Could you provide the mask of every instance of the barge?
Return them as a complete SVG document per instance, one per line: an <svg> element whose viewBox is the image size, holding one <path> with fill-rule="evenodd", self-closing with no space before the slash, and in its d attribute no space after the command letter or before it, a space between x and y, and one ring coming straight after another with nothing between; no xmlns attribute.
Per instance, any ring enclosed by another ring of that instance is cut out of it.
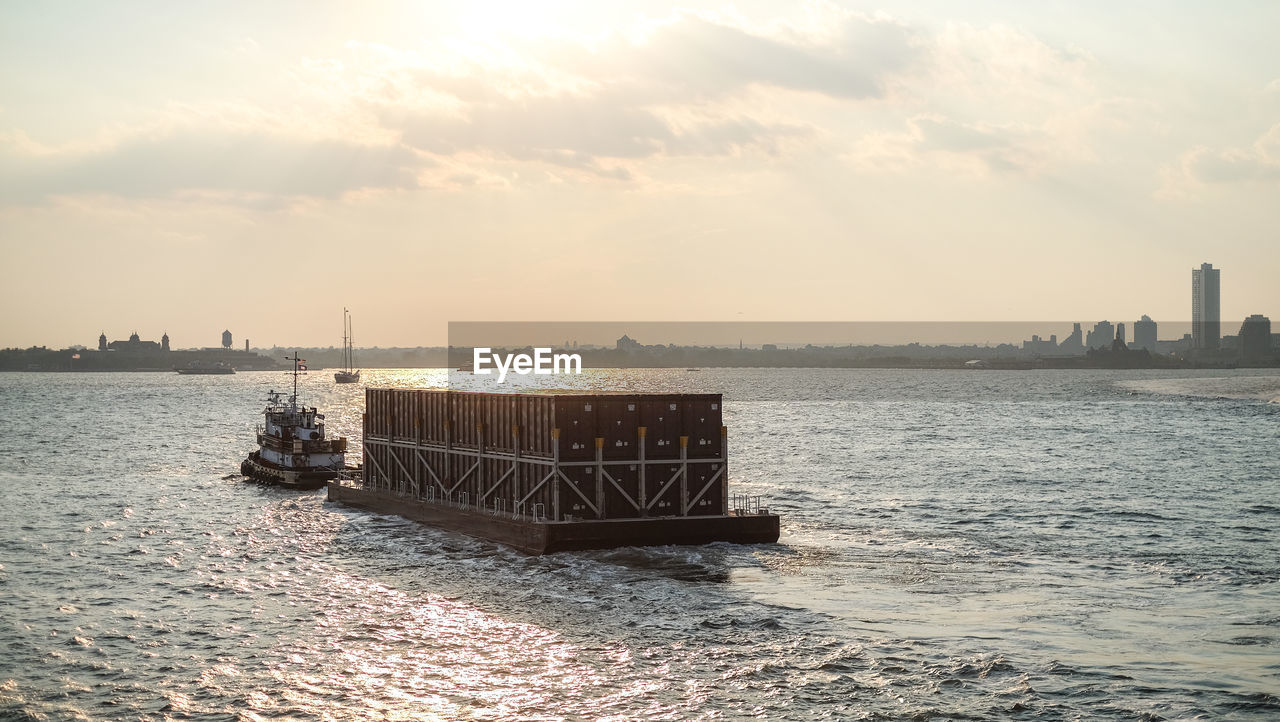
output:
<svg viewBox="0 0 1280 722"><path fill-rule="evenodd" d="M412 389L366 389L363 472L357 477L328 483L329 501L403 517L461 533L502 543L532 554L573 550L717 542L774 543L779 538L779 518L754 498L728 494L727 430L722 424L720 394L515 394Z"/></svg>

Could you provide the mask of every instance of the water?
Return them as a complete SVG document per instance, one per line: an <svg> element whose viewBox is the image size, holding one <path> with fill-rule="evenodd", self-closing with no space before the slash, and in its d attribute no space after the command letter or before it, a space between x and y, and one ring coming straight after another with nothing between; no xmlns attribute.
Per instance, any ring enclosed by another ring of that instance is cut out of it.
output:
<svg viewBox="0 0 1280 722"><path fill-rule="evenodd" d="M734 493L763 494L784 521L779 545L638 549L527 557L500 546L324 503L323 492L299 493L247 484L232 476L250 446L266 389L285 385L278 372L199 377L170 374L0 375L0 718L412 718L475 719L544 718L993 719L1276 718L1280 709L1280 376L1263 372L746 370L637 370L584 375L586 385L724 391ZM304 379L304 397L326 410L331 433L358 437L363 392L318 373ZM433 383L442 372L364 371L368 385Z"/></svg>

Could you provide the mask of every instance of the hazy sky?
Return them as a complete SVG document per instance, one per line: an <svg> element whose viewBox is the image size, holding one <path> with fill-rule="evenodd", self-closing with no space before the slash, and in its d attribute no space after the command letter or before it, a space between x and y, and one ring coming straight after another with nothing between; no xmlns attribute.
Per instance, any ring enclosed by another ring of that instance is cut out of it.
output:
<svg viewBox="0 0 1280 722"><path fill-rule="evenodd" d="M1250 313L1280 313L1280 3L1063 2L715 3L513 2L489 3L213 2L7 3L0 12L0 244L4 274L0 346L65 345L169 331L176 347L215 345L224 327L258 345L337 345L343 305L352 308L359 345L442 344L448 320L1080 320L1189 319L1191 269L1208 260L1221 268L1224 333Z"/></svg>

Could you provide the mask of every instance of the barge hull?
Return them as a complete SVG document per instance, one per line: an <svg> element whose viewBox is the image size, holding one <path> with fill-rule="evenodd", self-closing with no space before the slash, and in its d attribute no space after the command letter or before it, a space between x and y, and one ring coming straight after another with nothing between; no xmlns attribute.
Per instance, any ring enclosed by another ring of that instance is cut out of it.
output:
<svg viewBox="0 0 1280 722"><path fill-rule="evenodd" d="M773 543L779 539L779 516L769 514L638 518L568 521L531 521L524 517L514 519L505 514L492 514L447 504L425 501L392 493L330 483L328 487L328 500L385 514L396 515L443 529L504 544L530 554L637 546L696 545L721 541L742 544Z"/></svg>

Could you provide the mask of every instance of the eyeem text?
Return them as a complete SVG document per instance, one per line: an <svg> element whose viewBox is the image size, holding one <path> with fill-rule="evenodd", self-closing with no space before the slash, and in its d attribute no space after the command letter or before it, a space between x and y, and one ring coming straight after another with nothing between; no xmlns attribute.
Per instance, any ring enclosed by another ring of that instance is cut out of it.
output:
<svg viewBox="0 0 1280 722"><path fill-rule="evenodd" d="M542 375L568 373L581 374L582 363L580 354L569 354L553 353L550 347L538 347L533 349L533 355L525 354L495 354L490 347L475 347L473 351L473 374L488 374L498 371L497 383L504 383L508 372L514 372L521 375L535 374Z"/></svg>

